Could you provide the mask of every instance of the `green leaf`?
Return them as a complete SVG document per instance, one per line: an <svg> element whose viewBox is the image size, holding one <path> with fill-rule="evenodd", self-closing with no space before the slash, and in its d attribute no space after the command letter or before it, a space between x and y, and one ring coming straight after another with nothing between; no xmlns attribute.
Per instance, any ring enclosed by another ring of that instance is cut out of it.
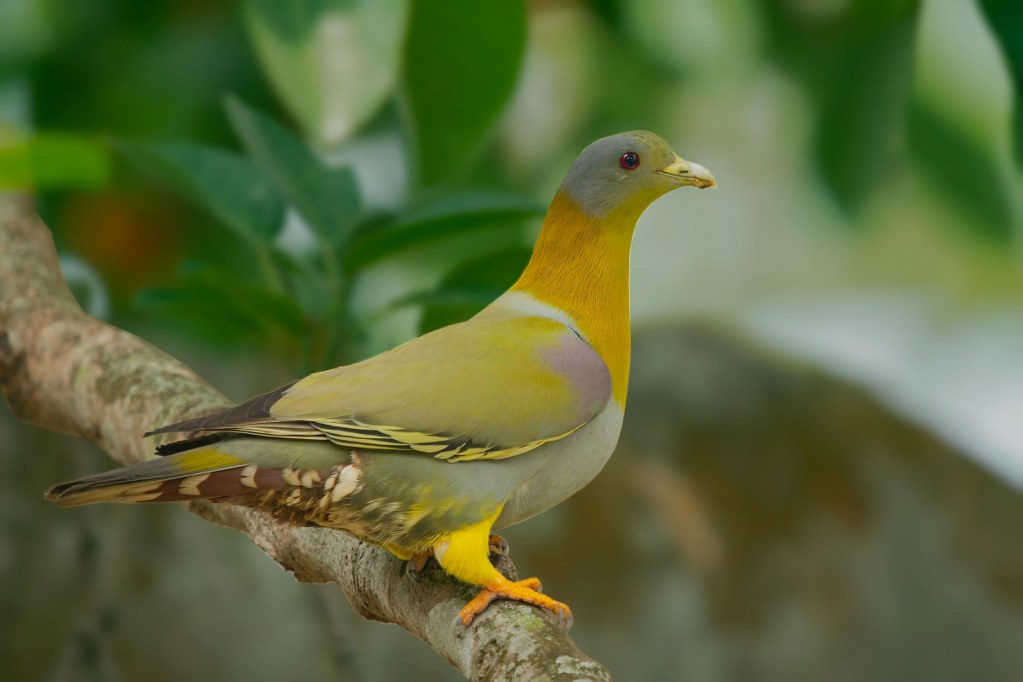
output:
<svg viewBox="0 0 1023 682"><path fill-rule="evenodd" d="M398 301L395 306L409 305L415 303L423 304L424 308L420 323L420 329L423 333L467 319L481 310L510 287L516 281L531 257L531 249L524 247L515 247L492 253L464 263L448 274L435 291L419 293Z"/></svg>
<svg viewBox="0 0 1023 682"><path fill-rule="evenodd" d="M318 144L335 145L345 140L375 113L392 93L397 80L408 12L408 0L374 0L370 2L354 2L350 0L247 0L243 4L243 17L253 44L270 81L290 113Z"/></svg>
<svg viewBox="0 0 1023 682"><path fill-rule="evenodd" d="M523 0L480 3L475 0L414 0L404 60L404 91L410 117L411 133L416 151L419 180L423 185L430 186L462 170L479 147L482 139L507 101L518 76L526 38L526 8Z"/></svg>
<svg viewBox="0 0 1023 682"><path fill-rule="evenodd" d="M235 98L229 97L226 102L227 111L234 127L255 164L268 180L301 215L313 232L328 247L339 247L345 243L358 217L360 204L359 193L354 174L350 168L329 169L320 163L306 146L283 126L264 114L257 113Z"/></svg>
<svg viewBox="0 0 1023 682"><path fill-rule="evenodd" d="M220 320L234 328L264 335L281 333L290 338L299 339L309 330L306 315L291 299L270 290L241 281L227 273L202 264L187 263L182 266L179 281L172 286L150 289L140 293L135 300L139 306L184 318L196 318L214 328Z"/></svg>
<svg viewBox="0 0 1023 682"><path fill-rule="evenodd" d="M137 143L125 141L115 141L115 146L127 160L211 214L243 238L256 238L264 242L271 242L282 229L284 217L284 201L248 160L241 156L219 149L186 143Z"/></svg>
<svg viewBox="0 0 1023 682"><path fill-rule="evenodd" d="M461 234L491 229L514 222L543 216L544 206L532 199L499 193L469 193L445 197L412 210L395 220L361 232L354 238L345 254L345 268L354 272L386 259L425 245Z"/></svg>
<svg viewBox="0 0 1023 682"><path fill-rule="evenodd" d="M180 326L209 339L221 342L234 344L246 339L258 343L264 341L264 328L261 322L232 309L217 298L211 298L207 292L178 286L147 289L138 293L133 300L135 306L153 315L168 319L176 327Z"/></svg>
<svg viewBox="0 0 1023 682"><path fill-rule="evenodd" d="M200 264L186 264L182 270L185 276L184 281L190 285L217 292L223 299L228 300L233 308L259 319L268 327L275 327L296 335L302 334L307 325L305 312L290 298L259 286L254 286L239 280L228 272Z"/></svg>
<svg viewBox="0 0 1023 682"><path fill-rule="evenodd" d="M1008 181L987 151L949 117L924 102L916 100L911 102L908 127L908 144L919 171L935 188L941 196L973 219L973 225L989 237L1001 240L1009 238L1013 229L1013 202L1008 187Z"/></svg>
<svg viewBox="0 0 1023 682"><path fill-rule="evenodd" d="M0 146L0 188L38 189L59 188L77 188L96 189L106 185L110 176L110 166L107 150L101 142L92 138L77 135L54 133L39 133L26 138L5 139Z"/></svg>
<svg viewBox="0 0 1023 682"><path fill-rule="evenodd" d="M1007 61L1015 92L1013 111L1014 151L1017 164L1023 167L1023 4L1018 0L980 0L980 5L991 29L996 36Z"/></svg>
<svg viewBox="0 0 1023 682"><path fill-rule="evenodd" d="M916 0L863 0L845 5L841 11L821 12L811 4L769 0L764 3L775 55L800 79L817 110L817 128L814 141L817 161L829 188L842 207L855 211L888 177L875 169L894 167L901 157L905 114L912 74L913 42L920 2Z"/></svg>

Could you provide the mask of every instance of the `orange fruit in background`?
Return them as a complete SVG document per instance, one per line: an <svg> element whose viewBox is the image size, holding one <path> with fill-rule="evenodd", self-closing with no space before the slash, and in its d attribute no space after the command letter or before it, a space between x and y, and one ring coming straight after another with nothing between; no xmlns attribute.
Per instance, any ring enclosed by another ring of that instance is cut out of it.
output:
<svg viewBox="0 0 1023 682"><path fill-rule="evenodd" d="M62 208L60 220L68 247L98 270L114 295L125 296L168 276L180 259L184 239L179 224L180 213L175 205L153 197L124 192L112 191L99 194L79 194L68 198Z"/></svg>

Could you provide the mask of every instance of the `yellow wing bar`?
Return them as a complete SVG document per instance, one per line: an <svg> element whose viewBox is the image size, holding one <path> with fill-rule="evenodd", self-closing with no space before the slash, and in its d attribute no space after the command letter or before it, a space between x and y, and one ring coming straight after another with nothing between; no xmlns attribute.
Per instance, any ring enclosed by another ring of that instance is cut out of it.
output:
<svg viewBox="0 0 1023 682"><path fill-rule="evenodd" d="M430 434L399 427L365 424L353 419L308 422L311 426L337 445L357 449L417 451L450 462L502 459L525 453L543 444L566 437L582 426L582 424L563 434L514 446L492 445L478 445L464 439L454 439L442 434Z"/></svg>

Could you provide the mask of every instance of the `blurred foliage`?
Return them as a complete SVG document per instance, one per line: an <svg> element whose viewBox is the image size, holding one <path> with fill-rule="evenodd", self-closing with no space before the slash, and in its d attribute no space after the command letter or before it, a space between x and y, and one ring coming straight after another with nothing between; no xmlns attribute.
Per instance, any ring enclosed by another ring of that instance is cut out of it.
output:
<svg viewBox="0 0 1023 682"><path fill-rule="evenodd" d="M414 138L419 180L425 185L431 185L463 169L510 95L516 80L525 44L526 16L524 0L511 0L490 4L487 12L478 12L479 4L473 0L454 0L435 2L414 1L404 63L404 93L410 116L410 135Z"/></svg>
<svg viewBox="0 0 1023 682"><path fill-rule="evenodd" d="M153 182L180 197L232 232L244 255L185 265L174 283L143 292L134 299L143 308L230 344L251 340L281 349L305 370L336 364L352 352L350 345L358 330L350 315L350 298L360 271L373 264L453 236L496 229L540 215L543 206L525 197L472 190L434 196L414 192L404 211L367 211L353 170L321 156L328 146L336 147L369 122L390 97L405 101L409 158L418 160L412 174L424 188L465 169L514 87L524 47L526 9L523 2L502 3L480 20L469 5L432 3L264 2L253 0L242 4L242 18L276 93L301 126L312 147L273 116L256 110L236 97L226 99L227 118L246 154L241 156L224 147L188 141L140 142L118 136L113 146L127 163L134 182ZM7 186L50 188L102 187L109 182L110 159L106 147L78 136L39 133L0 149L0 180ZM104 12L86 12L69 25L72 29L118 19L137 28L118 39L132 41L168 20L168 8L135 9L120 18ZM297 247L281 235L288 208L314 237L315 248ZM185 9L186 25L214 21L217 10ZM237 257L255 264L239 271ZM103 128L119 128L113 118ZM139 110L136 118L152 118Z"/></svg>
<svg viewBox="0 0 1023 682"><path fill-rule="evenodd" d="M456 235L499 228L509 222L541 216L546 207L532 199L494 192L483 193L474 192L447 196L412 207L402 216L367 229L354 240L345 258L345 266L353 270L366 268L394 254Z"/></svg>
<svg viewBox="0 0 1023 682"><path fill-rule="evenodd" d="M359 196L353 173L348 168L328 169L318 162L302 142L274 120L251 110L236 99L228 99L227 106L233 124L246 149L258 168L298 212L317 237L327 256L328 269L334 267L333 250L347 242L352 229L359 216Z"/></svg>
<svg viewBox="0 0 1023 682"><path fill-rule="evenodd" d="M949 199L959 210L974 219L974 223L989 237L1006 241L1011 236L1013 227L1013 201L999 168L980 145L940 111L924 102L912 101L909 108L908 144L918 167L923 176L938 188L955 188L948 192Z"/></svg>
<svg viewBox="0 0 1023 682"><path fill-rule="evenodd" d="M221 150L188 143L150 144L119 142L117 146L127 159L174 191L201 207L206 208L225 225L233 230L238 238L245 241L271 242L279 233L283 225L284 201L270 185L245 158Z"/></svg>
<svg viewBox="0 0 1023 682"><path fill-rule="evenodd" d="M980 0L979 3L987 18L990 26L999 41L1008 63L1015 90L1014 118L1015 154L1017 163L1023 168L1023 5L1015 0Z"/></svg>
<svg viewBox="0 0 1023 682"><path fill-rule="evenodd" d="M884 174L875 170L892 167L901 156L906 104L911 78L915 22L920 6L920 0L860 0L850 3L844 12L838 10L838 5L794 3L783 0L765 2L766 17L771 28L772 50L782 62L801 79L818 112L815 139L815 153L825 178L839 202L846 208L857 208L884 179Z"/></svg>
<svg viewBox="0 0 1023 682"><path fill-rule="evenodd" d="M55 133L41 133L26 139L14 139L0 144L0 187L31 188L69 187L86 189L103 187L107 182L110 174L109 161L102 144L95 140L83 136Z"/></svg>
<svg viewBox="0 0 1023 682"><path fill-rule="evenodd" d="M274 0L246 0L242 6L242 13L258 55L276 92L294 118L316 143L330 146L342 143L371 117L390 97L398 77L408 0L377 0L370 2L343 0L294 0L284 3Z"/></svg>
<svg viewBox="0 0 1023 682"><path fill-rule="evenodd" d="M353 355L367 323L393 310L431 303L420 328L427 329L445 319L437 305L468 315L509 281L497 254L460 254L436 247L534 222L543 205L525 196L493 191L507 165L539 170L551 154L544 146L508 144L510 160L485 143L521 80L538 72L521 73L527 41L526 2L496 3L483 12L472 2L305 0L288 3L247 0L234 12L200 3L82 6L48 26L54 6L43 0L12 5L7 68L29 68L38 131L0 135L0 184L51 190L51 202L73 191L115 186L133 192L155 185L189 203L202 216L189 227L208 251L191 253L205 274L182 270L176 280L134 299L144 308L222 341L264 343L261 304L274 312L274 342L300 368L323 368ZM928 101L910 97L914 37L920 1L859 0L847 5L763 1L752 16L761 24L765 53L799 81L814 111L813 155L838 205L854 211L868 203L906 156L983 234L1001 241L1010 238L1019 219L1004 170L961 124ZM745 41L739 51L756 52L749 11L729 3L680 7L658 0L625 6L613 1L593 3L591 10L615 31L601 43L609 81L620 83L602 94L605 123L616 127L656 125L635 113L635 104L727 56L714 37ZM353 311L353 298L369 268L416 252L441 262L435 291L415 282L369 310ZM377 167L392 178L383 205L360 180L360 162L375 162L358 149L374 136L401 140L400 163ZM981 2L1019 85L1019 11L1011 1ZM587 98L585 66L574 65L562 77L574 82L530 96L528 80L517 97L550 97L584 116L586 111L557 97ZM532 136L550 146L573 129L555 116L547 134L540 116ZM90 103L75 114L56 104L58 94ZM103 73L96 92L77 91L85 73ZM661 17L684 22L681 48ZM243 44L247 38L267 77L260 79ZM165 138L176 131L184 134L178 141L140 142L137 137ZM220 320L233 320L240 334L221 334ZM114 177L111 148L128 164ZM510 112L518 118L538 105L519 102ZM95 140L98 131L116 134L112 147ZM275 98L297 125L297 132L282 120ZM553 35L590 41L574 28ZM175 107L164 107L162 93L174 90ZM240 93L226 99L226 115L216 104L227 91ZM298 309L285 310L282 300L294 300ZM214 223L229 230L210 237Z"/></svg>

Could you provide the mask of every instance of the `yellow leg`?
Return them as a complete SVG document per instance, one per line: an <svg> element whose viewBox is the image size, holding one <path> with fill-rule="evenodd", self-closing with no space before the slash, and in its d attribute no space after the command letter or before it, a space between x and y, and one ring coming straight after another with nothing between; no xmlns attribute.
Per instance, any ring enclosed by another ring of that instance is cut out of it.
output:
<svg viewBox="0 0 1023 682"><path fill-rule="evenodd" d="M549 611L567 623L572 621L571 611L568 606L540 593L540 581L534 578L513 582L502 576L490 562L490 529L502 509L498 508L488 519L448 535L434 547L434 555L446 572L464 582L480 586L484 589L460 611L460 618L464 626L468 626L476 616L483 612L490 603L497 599L512 599L536 605Z"/></svg>

